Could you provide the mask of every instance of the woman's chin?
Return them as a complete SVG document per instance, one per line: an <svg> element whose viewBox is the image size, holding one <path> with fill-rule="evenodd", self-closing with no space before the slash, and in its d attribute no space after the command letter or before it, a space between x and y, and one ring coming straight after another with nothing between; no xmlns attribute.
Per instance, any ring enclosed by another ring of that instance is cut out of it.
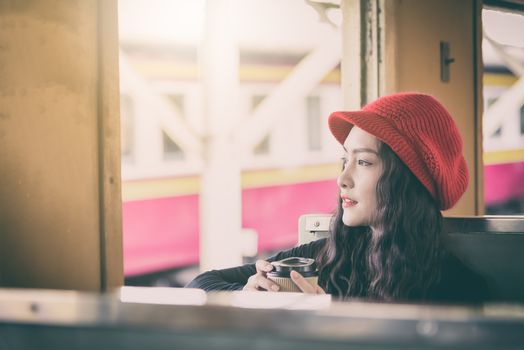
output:
<svg viewBox="0 0 524 350"><path fill-rule="evenodd" d="M343 216L342 221L345 226L353 227L354 226L358 226L354 219L355 218L349 217L344 217Z"/></svg>
<svg viewBox="0 0 524 350"><path fill-rule="evenodd" d="M348 214L344 215L343 214L342 221L345 226L354 227L363 226L367 226L368 224L367 220L360 219L355 217L355 215L346 215Z"/></svg>

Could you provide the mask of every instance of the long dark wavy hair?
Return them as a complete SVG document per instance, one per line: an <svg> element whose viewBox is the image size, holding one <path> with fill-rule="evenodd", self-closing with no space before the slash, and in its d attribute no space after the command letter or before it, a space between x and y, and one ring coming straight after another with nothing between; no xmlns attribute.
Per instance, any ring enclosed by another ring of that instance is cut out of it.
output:
<svg viewBox="0 0 524 350"><path fill-rule="evenodd" d="M320 269L319 284L329 293L340 298L356 297L387 301L416 300L424 300L431 287L440 280L440 269L442 254L441 232L442 228L442 216L438 205L429 192L392 150L389 146L381 142L379 148L379 156L383 163L383 172L377 183L377 210L375 218L379 224L372 229L368 227L349 227L344 225L342 221L343 212L340 197L337 211L331 222L330 235L317 260Z"/></svg>

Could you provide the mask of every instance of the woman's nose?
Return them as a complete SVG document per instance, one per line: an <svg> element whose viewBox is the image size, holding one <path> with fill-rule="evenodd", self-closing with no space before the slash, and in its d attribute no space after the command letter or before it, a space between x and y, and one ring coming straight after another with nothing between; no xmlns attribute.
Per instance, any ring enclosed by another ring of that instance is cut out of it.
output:
<svg viewBox="0 0 524 350"><path fill-rule="evenodd" d="M351 167L347 164L339 175L337 179L337 183L340 188L352 188L354 187L354 183L351 176L349 168Z"/></svg>

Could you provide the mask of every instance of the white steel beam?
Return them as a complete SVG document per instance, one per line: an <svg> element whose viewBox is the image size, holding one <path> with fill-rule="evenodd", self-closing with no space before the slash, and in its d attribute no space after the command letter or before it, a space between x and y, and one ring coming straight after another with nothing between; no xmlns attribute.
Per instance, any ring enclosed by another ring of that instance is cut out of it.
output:
<svg viewBox="0 0 524 350"><path fill-rule="evenodd" d="M334 30L332 34L327 36L305 57L295 67L289 74L258 106L253 112L251 116L237 129L234 136L240 148L247 152L253 149L256 145L262 141L283 115L282 111L293 111L292 106L299 100L308 95L330 71L338 65L340 61L341 51L341 46L339 34Z"/></svg>
<svg viewBox="0 0 524 350"><path fill-rule="evenodd" d="M503 46L499 43L492 39L484 33L484 39L486 39L496 52L499 56L506 64L510 71L517 76L521 76L524 75L524 65L517 59L513 57L505 51Z"/></svg>
<svg viewBox="0 0 524 350"><path fill-rule="evenodd" d="M200 196L200 271L234 266L242 264L241 223L241 181L239 160L235 153L237 149L231 137L232 129L237 125L239 118L239 80L238 73L239 57L235 26L232 20L235 16L235 3L231 0L208 0L206 4L205 33L200 55L202 64L202 75L204 103L204 128L205 132L204 153L204 168L202 172Z"/></svg>
<svg viewBox="0 0 524 350"><path fill-rule="evenodd" d="M521 76L511 87L502 94L500 96L485 112L483 122L483 135L485 139L489 139L497 129L503 125L511 124L512 120L516 119L514 113L508 113L508 111L518 111L524 102L524 76ZM520 133L520 127L514 127L509 130L517 137ZM507 136L505 141L510 142L510 140ZM508 136L507 132L502 131Z"/></svg>
<svg viewBox="0 0 524 350"><path fill-rule="evenodd" d="M505 51L503 46L498 43L484 34L485 39L491 44L494 49L512 72L519 78L512 86L502 93L496 101L485 111L483 121L483 136L486 141L494 134L497 129L503 125L510 125L514 124L514 126L502 131L504 135L503 142L509 144L515 144L515 140L520 137L520 129L518 126L518 121L513 113L508 113L508 111L518 111L524 102L524 65Z"/></svg>
<svg viewBox="0 0 524 350"><path fill-rule="evenodd" d="M150 86L146 80L137 73L128 60L125 53L120 50L120 58L121 84L127 87L134 96L140 96L139 105L148 109L143 112L136 115L143 115L147 116L147 120L143 123L137 122L145 127L146 124L150 126L151 132L158 133L162 130L177 143L178 146L187 154L201 156L202 150L201 139L192 129L170 102L167 97L158 93ZM162 139L158 134L146 140L137 140L137 142L157 143L158 144L152 152L151 149L152 145L137 145L137 151L144 150L150 151L142 157L138 154L138 158L151 159L161 157L162 152L160 143ZM145 130L141 129L142 136ZM140 124L136 126L143 128Z"/></svg>

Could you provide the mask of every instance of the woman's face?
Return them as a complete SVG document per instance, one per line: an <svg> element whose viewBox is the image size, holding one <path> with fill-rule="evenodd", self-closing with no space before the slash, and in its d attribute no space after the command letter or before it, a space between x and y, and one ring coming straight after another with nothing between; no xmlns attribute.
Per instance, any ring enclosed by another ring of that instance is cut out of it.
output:
<svg viewBox="0 0 524 350"><path fill-rule="evenodd" d="M382 173L382 162L378 154L380 142L377 138L363 130L355 126L351 130L344 143L343 169L337 180L342 200L343 215L342 218L343 223L348 226L374 226L373 219L377 210L377 183Z"/></svg>

